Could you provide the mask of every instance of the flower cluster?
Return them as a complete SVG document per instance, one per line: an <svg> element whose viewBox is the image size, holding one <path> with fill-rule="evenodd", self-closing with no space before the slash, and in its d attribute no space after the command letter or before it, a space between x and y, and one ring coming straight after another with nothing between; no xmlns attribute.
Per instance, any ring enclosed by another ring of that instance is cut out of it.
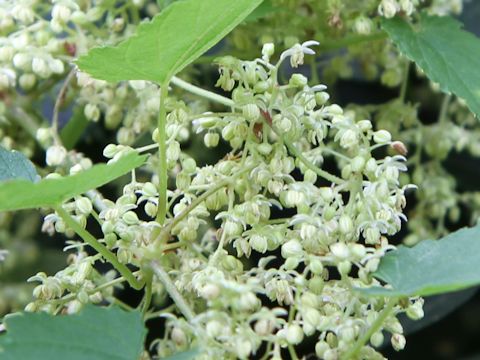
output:
<svg viewBox="0 0 480 360"><path fill-rule="evenodd" d="M158 205L157 176L152 174L146 182L133 177L117 201L98 199L96 207L88 197L80 197L62 207L84 228L88 216L93 215L101 227L105 246L115 252L119 261L138 267L137 278L147 277L144 260L154 258L170 278L172 284L185 304L162 314L167 317L166 336L155 343L160 358L197 344L205 358L248 357L261 351L261 344L267 344L266 354L281 359L283 347L294 353L305 337L317 336L316 353L320 358L335 359L345 356L371 326L387 305L383 298L367 298L353 289L381 284L371 276L385 252L393 248L386 238L398 232L406 219L403 213L406 186L400 186L399 177L406 170L403 144L394 140L388 131L375 129L370 120L358 120L354 111L344 111L338 104L331 104L324 85L309 86L307 77L295 72L286 83L279 83L279 67L288 60L293 68L303 63L305 54L313 54L314 41L294 46L281 54L277 63L269 61L274 55L274 44L264 45L261 58L245 62L231 57L217 59L220 69L219 86L232 93L232 100L224 98L229 111L194 113L188 105L176 106L167 116L167 160L171 175L175 175L176 187L168 191L169 213L166 224L160 228L155 220ZM31 310L75 312L86 302L112 301L113 286L122 281L109 274L101 275L92 266L100 257L86 255L81 244L72 243L71 247L79 249L67 268L50 278L41 273L31 279L42 283L34 289L36 301L27 306ZM398 350L405 346L402 327L394 315L405 311L414 319L422 316L420 299L411 299L405 304L395 304L394 310L371 337L370 344L360 344L361 357L381 358L374 348L383 344L383 329L392 334L391 343ZM203 133L205 145L209 148L219 146L220 138L232 148L223 159L213 164L199 167L194 159L183 153L177 138L183 130L188 135L190 126L198 133ZM44 229L73 235L72 231L55 212L45 218ZM115 159L131 151L145 151L156 148L156 144L135 150L125 145L111 145L105 147L104 156ZM162 281L154 280L152 290L158 302L172 292Z"/></svg>

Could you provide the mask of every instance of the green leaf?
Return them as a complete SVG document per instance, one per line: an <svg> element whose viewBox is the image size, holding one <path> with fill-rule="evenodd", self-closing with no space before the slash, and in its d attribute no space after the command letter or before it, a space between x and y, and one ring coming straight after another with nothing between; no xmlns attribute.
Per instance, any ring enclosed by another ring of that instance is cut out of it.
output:
<svg viewBox="0 0 480 360"><path fill-rule="evenodd" d="M115 47L108 47L94 48L86 55L78 59L76 63L79 68L96 78L112 82L127 80L148 80L163 84L223 38L263 1L261 0L186 0L173 3L150 21L142 23L137 29L136 34Z"/></svg>
<svg viewBox="0 0 480 360"><path fill-rule="evenodd" d="M369 295L390 296L427 296L459 290L480 284L480 273L479 269L480 259L480 225L472 228L459 230L439 240L425 240L411 248L400 246L395 250L388 253L383 257L377 270L373 276L389 284L391 289L376 287L356 289Z"/></svg>
<svg viewBox="0 0 480 360"><path fill-rule="evenodd" d="M36 183L32 183L25 180L8 181L0 184L0 211L18 210L23 209L45 207L53 207L68 199L86 192L87 191L101 186L127 173L133 169L142 165L146 161L146 156L141 156L136 153L131 153L121 158L113 164L104 164L96 165L89 169L81 172L75 175L68 176L57 179L44 179Z"/></svg>
<svg viewBox="0 0 480 360"><path fill-rule="evenodd" d="M0 336L0 359L5 360L67 360L137 360L142 352L146 330L143 323L141 313L137 311L127 312L115 307L105 308L89 305L78 314L66 316L55 316L44 313L20 313L7 316L5 322L7 331L5 335Z"/></svg>
<svg viewBox="0 0 480 360"><path fill-rule="evenodd" d="M64 146L68 149L73 149L76 144L81 137L85 129L89 123L88 119L85 116L82 108L76 107L74 110L73 114L67 123L62 129L60 133L60 137Z"/></svg>
<svg viewBox="0 0 480 360"><path fill-rule="evenodd" d="M36 180L37 176L38 176L35 168L31 162L24 155L19 152L15 151L10 151L0 146L0 182L8 180L17 179L23 179L28 180L32 182Z"/></svg>
<svg viewBox="0 0 480 360"><path fill-rule="evenodd" d="M253 22L273 13L281 10L281 8L277 6L273 5L272 1L270 0L264 0L256 9L249 14L245 20L247 22Z"/></svg>
<svg viewBox="0 0 480 360"><path fill-rule="evenodd" d="M461 29L463 25L458 21L450 17L439 17L422 14L419 22L413 25L400 18L395 18L388 20L383 20L382 25L401 52L416 63L432 81L438 83L443 92L452 93L465 100L472 112L480 116L480 71L480 41L476 36Z"/></svg>

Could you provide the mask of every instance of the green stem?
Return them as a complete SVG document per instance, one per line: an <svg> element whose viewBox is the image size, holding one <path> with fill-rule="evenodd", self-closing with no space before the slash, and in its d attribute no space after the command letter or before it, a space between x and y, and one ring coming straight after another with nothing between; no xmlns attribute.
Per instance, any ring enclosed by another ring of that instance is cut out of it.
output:
<svg viewBox="0 0 480 360"><path fill-rule="evenodd" d="M191 93L211 100L224 105L228 107L235 107L235 103L230 99L207 90L198 87L176 77L172 77L171 82L173 84Z"/></svg>
<svg viewBox="0 0 480 360"><path fill-rule="evenodd" d="M313 171L319 176L333 183L337 184L341 184L345 182L344 180L321 169L314 164L310 161L289 141L283 137L282 138L283 142L291 154L300 160L308 168Z"/></svg>
<svg viewBox="0 0 480 360"><path fill-rule="evenodd" d="M209 197L218 191L222 188L230 184L237 178L242 175L246 172L251 170L253 167L248 167L229 178L221 181L207 191L206 191L195 199L166 226L162 230L160 235L160 239L166 238L173 228L185 218L187 217L190 212L203 202Z"/></svg>
<svg viewBox="0 0 480 360"><path fill-rule="evenodd" d="M389 299L389 300L386 306L382 311L374 322L370 327L366 333L360 338L345 356L341 357L344 359L356 359L358 353L362 348L370 339L372 335L376 332L380 330L386 319L390 316L392 311L398 300L395 296Z"/></svg>
<svg viewBox="0 0 480 360"><path fill-rule="evenodd" d="M404 78L401 87L399 97L400 101L403 103L405 102L406 92L407 91L410 69L410 61L406 59L406 63L404 71Z"/></svg>
<svg viewBox="0 0 480 360"><path fill-rule="evenodd" d="M113 253L101 243L86 230L82 228L78 222L60 206L56 206L55 210L67 225L75 231L84 241L86 243L92 247L106 259L122 276L135 290L143 289L144 283L138 280L128 268L127 266L119 262L115 254Z"/></svg>
<svg viewBox="0 0 480 360"><path fill-rule="evenodd" d="M294 360L299 360L298 356L295 350L295 349L292 344L290 344L288 345L288 349L291 359Z"/></svg>
<svg viewBox="0 0 480 360"><path fill-rule="evenodd" d="M158 170L159 186L159 197L157 219L156 217L157 222L163 225L166 219L167 205L167 187L168 177L166 153L166 114L165 101L168 94L168 82L161 85L160 106L158 120L158 130L159 164Z"/></svg>
<svg viewBox="0 0 480 360"><path fill-rule="evenodd" d="M145 316L150 306L152 297L152 290L153 276L152 271L148 270L145 275L145 283L146 281L144 300L142 308L142 312Z"/></svg>
<svg viewBox="0 0 480 360"><path fill-rule="evenodd" d="M156 261L152 261L150 264L153 271L158 278L164 286L167 292L177 306L180 311L189 322L196 316L192 310L178 290L170 278L165 270Z"/></svg>
<svg viewBox="0 0 480 360"><path fill-rule="evenodd" d="M446 119L447 115L448 107L450 103L452 96L451 94L446 94L442 102L438 118L438 123L444 123Z"/></svg>

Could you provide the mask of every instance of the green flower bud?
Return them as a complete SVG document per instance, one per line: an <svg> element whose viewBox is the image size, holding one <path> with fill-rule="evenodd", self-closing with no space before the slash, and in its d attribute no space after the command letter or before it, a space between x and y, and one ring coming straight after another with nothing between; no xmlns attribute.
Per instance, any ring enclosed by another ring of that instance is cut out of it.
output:
<svg viewBox="0 0 480 360"><path fill-rule="evenodd" d="M308 80L304 75L300 74L293 74L290 79L289 81L289 85L293 87L303 87L307 85L308 84Z"/></svg>
<svg viewBox="0 0 480 360"><path fill-rule="evenodd" d="M385 144L390 142L391 140L391 135L388 131L384 130L380 130L373 133L373 139L375 143L380 144Z"/></svg>
<svg viewBox="0 0 480 360"><path fill-rule="evenodd" d="M297 345L301 343L304 337L304 334L301 327L300 326L296 324L291 324L293 325L288 325L286 329L286 339L288 343L293 345Z"/></svg>
<svg viewBox="0 0 480 360"><path fill-rule="evenodd" d="M377 331L372 335L370 339L370 343L375 347L378 348L383 344L384 340L384 336L382 332L383 331Z"/></svg>
<svg viewBox="0 0 480 360"><path fill-rule="evenodd" d="M406 340L404 336L401 334L393 334L391 338L391 343L393 348L397 351L403 350L406 344Z"/></svg>
<svg viewBox="0 0 480 360"><path fill-rule="evenodd" d="M291 240L282 245L281 252L283 258L287 259L291 257L300 257L302 256L304 252L303 251L302 246L299 241L295 240Z"/></svg>

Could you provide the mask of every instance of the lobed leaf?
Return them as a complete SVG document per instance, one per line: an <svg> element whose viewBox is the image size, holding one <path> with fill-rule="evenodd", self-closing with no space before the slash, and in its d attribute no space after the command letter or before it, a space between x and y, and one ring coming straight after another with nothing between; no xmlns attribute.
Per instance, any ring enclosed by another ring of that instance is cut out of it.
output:
<svg viewBox="0 0 480 360"><path fill-rule="evenodd" d="M38 176L35 168L28 158L25 157L22 153L15 151L10 151L0 146L0 183L7 180L18 179L22 179L27 180L32 182L36 180L37 176Z"/></svg>
<svg viewBox="0 0 480 360"><path fill-rule="evenodd" d="M110 46L92 49L88 54L79 58L76 63L81 70L88 73L95 78L113 82L125 80L147 80L162 84L172 77L218 42L242 21L260 4L263 0L185 0L173 3L150 21L145 22L138 26L136 34L116 46Z"/></svg>
<svg viewBox="0 0 480 360"><path fill-rule="evenodd" d="M45 207L53 207L72 197L82 194L89 190L102 186L115 179L142 165L146 161L146 156L141 156L136 153L131 153L121 158L116 162L112 164L105 164L95 165L91 168L74 175L64 177L57 179L44 179L36 183L25 180L17 180L0 183L0 211L5 211Z"/></svg>
<svg viewBox="0 0 480 360"><path fill-rule="evenodd" d="M365 294L391 297L402 296L427 296L459 290L480 284L480 225L475 227L457 231L439 240L425 240L411 248L400 246L395 250L388 253L383 257L377 270L373 276L388 283L392 288L376 287L357 289Z"/></svg>
<svg viewBox="0 0 480 360"><path fill-rule="evenodd" d="M398 17L382 21L382 26L402 52L419 66L432 81L438 83L443 92L452 93L465 100L472 112L479 116L480 112L480 64L480 40L473 34L461 29L462 23L450 17L429 16L423 12L418 23L412 24Z"/></svg>
<svg viewBox="0 0 480 360"><path fill-rule="evenodd" d="M37 360L41 359L58 360L138 360L143 348L146 331L140 311L127 312L115 307L103 308L90 305L77 314L65 316L55 316L44 313L20 313L9 315L5 318L6 334L0 336L0 358L4 360Z"/></svg>

